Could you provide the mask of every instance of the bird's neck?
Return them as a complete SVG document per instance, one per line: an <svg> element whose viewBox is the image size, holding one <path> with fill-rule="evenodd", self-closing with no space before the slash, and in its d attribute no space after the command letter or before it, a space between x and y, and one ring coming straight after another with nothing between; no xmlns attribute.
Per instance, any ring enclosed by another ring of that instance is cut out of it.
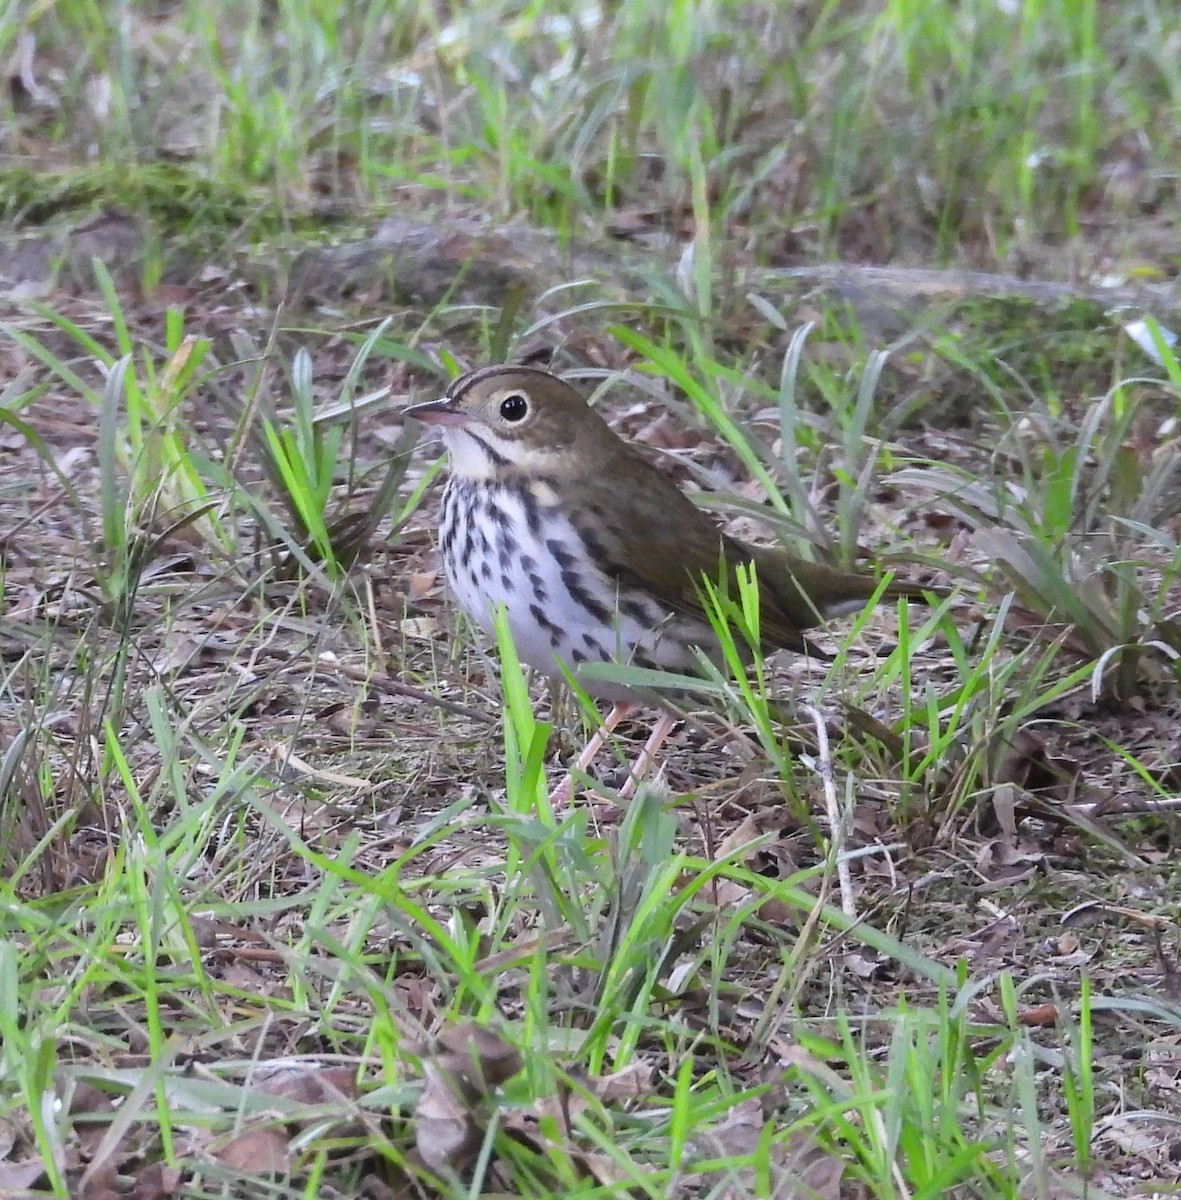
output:
<svg viewBox="0 0 1181 1200"><path fill-rule="evenodd" d="M450 429L445 434L451 475L475 483L527 484L530 480L550 478L556 475L554 456L541 450L534 450L522 443L516 442L509 443L482 430Z"/></svg>

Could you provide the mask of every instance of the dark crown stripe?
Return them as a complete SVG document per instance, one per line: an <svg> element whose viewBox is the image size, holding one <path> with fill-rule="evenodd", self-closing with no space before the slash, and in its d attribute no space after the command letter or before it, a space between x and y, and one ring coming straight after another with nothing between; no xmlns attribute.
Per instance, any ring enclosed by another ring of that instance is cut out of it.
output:
<svg viewBox="0 0 1181 1200"><path fill-rule="evenodd" d="M471 371L458 377L449 384L445 394L447 399L459 402L473 386L487 379L504 374L520 374L545 376L547 373L536 368L514 364L496 364Z"/></svg>

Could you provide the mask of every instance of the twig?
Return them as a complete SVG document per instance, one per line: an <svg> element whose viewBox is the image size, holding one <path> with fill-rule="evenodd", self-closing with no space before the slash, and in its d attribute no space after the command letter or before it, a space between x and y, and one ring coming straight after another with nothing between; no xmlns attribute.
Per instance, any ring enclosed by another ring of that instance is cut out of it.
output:
<svg viewBox="0 0 1181 1200"><path fill-rule="evenodd" d="M382 676L366 672L338 663L336 669L348 678L372 687L386 694L415 699L456 715L487 724L495 724L498 718L485 712L443 698L423 689Z"/></svg>
<svg viewBox="0 0 1181 1200"><path fill-rule="evenodd" d="M1110 801L1081 803L1067 806L1071 810L1088 817L1100 817L1107 819L1114 817L1142 815L1148 813L1176 811L1181 808L1181 797L1166 797L1162 798L1136 798L1118 802L1120 807L1109 807Z"/></svg>
<svg viewBox="0 0 1181 1200"><path fill-rule="evenodd" d="M800 707L814 721L817 737L816 769L821 778L830 828L831 843L836 866L842 911L849 918L856 919L856 914L849 861L841 850L845 837L845 823L839 807L825 720L816 708L805 704Z"/></svg>

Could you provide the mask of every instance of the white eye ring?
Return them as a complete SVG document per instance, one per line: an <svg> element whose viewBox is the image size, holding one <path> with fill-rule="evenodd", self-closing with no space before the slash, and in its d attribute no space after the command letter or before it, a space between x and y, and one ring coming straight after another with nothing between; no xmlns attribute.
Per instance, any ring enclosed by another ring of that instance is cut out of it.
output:
<svg viewBox="0 0 1181 1200"><path fill-rule="evenodd" d="M522 392L513 392L502 398L499 407L499 414L504 421L511 423L517 423L525 418L529 411L529 405L527 397Z"/></svg>

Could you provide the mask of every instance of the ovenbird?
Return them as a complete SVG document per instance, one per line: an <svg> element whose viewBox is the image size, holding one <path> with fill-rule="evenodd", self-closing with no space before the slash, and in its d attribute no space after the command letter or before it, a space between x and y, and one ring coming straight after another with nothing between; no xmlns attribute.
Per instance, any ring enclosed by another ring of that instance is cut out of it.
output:
<svg viewBox="0 0 1181 1200"><path fill-rule="evenodd" d="M447 580L461 608L489 633L501 602L521 661L553 677L567 667L591 695L614 702L614 708L578 763L584 769L606 736L637 700L631 688L579 677L579 668L587 663L624 662L660 670L694 673L697 647L718 660L721 650L703 607L702 578L732 577L736 564L754 565L759 588L761 636L766 648L808 649L802 634L832 616L860 609L880 588L876 578L811 562L781 549L748 545L722 533L711 518L610 428L571 386L546 371L517 365L494 365L455 378L441 399L410 407L405 414L441 427L450 462L442 509L440 548ZM930 587L892 580L881 596L921 598ZM650 765L656 739L671 730L671 719L659 724L641 758Z"/></svg>

